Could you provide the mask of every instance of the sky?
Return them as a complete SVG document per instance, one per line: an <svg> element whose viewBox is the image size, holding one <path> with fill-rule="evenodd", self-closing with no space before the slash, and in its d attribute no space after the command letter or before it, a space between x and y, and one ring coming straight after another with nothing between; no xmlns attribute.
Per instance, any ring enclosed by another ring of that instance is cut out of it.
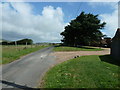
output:
<svg viewBox="0 0 120 90"><path fill-rule="evenodd" d="M59 41L63 38L60 35L61 32L64 31L64 27L69 24L69 22L77 17L83 11L86 13L91 13L95 15L99 14L99 17L98 17L101 21L101 23L105 21L107 23L104 29L102 30L101 30L103 34L105 34L109 37L113 37L118 27L118 3L116 2L4 2L0 2L0 12L3 12L1 13L0 14L0 23L2 23L2 27L0 26L1 27L0 30L2 33L2 39L11 40L11 41L18 40L25 38L27 38L32 39L35 43L38 42L61 42Z"/></svg>

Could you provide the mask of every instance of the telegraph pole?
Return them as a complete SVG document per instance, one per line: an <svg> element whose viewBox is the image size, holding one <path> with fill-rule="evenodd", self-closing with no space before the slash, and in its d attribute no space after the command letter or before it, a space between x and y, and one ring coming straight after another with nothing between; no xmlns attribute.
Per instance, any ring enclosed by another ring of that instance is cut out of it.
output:
<svg viewBox="0 0 120 90"><path fill-rule="evenodd" d="M15 41L15 44L17 50L17 41Z"/></svg>
<svg viewBox="0 0 120 90"><path fill-rule="evenodd" d="M27 47L27 41L26 43L26 49Z"/></svg>

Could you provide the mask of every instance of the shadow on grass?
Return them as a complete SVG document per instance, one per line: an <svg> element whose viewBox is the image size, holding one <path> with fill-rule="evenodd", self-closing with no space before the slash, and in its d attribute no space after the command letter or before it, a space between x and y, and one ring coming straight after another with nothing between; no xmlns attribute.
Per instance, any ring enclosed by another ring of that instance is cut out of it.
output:
<svg viewBox="0 0 120 90"><path fill-rule="evenodd" d="M11 87L16 88L28 90L33 89L33 88L26 86L16 84L12 82L9 82L4 80L0 80L0 84L1 83L8 86L13 86Z"/></svg>
<svg viewBox="0 0 120 90"><path fill-rule="evenodd" d="M53 46L56 47L62 47L59 45L55 45L57 46Z"/></svg>
<svg viewBox="0 0 120 90"><path fill-rule="evenodd" d="M75 47L78 48L89 49L97 49L95 48L83 46L78 46L80 47Z"/></svg>
<svg viewBox="0 0 120 90"><path fill-rule="evenodd" d="M116 60L109 55L102 55L98 57L102 60L100 61L102 61L112 64L119 66L120 66L120 61Z"/></svg>
<svg viewBox="0 0 120 90"><path fill-rule="evenodd" d="M72 47L76 48L89 49L97 49L95 48L84 46L71 46L61 45L57 45L54 47Z"/></svg>

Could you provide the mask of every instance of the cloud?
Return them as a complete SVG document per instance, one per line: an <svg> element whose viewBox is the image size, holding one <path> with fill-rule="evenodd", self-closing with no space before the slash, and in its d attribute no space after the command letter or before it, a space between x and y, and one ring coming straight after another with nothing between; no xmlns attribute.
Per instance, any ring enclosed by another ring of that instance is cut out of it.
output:
<svg viewBox="0 0 120 90"><path fill-rule="evenodd" d="M107 23L104 31L102 32L109 36L113 37L114 36L116 31L118 27L118 5L116 4L117 5L112 5L111 3L112 8L114 8L114 11L108 14L108 13L101 14L100 16L103 22L104 21Z"/></svg>
<svg viewBox="0 0 120 90"><path fill-rule="evenodd" d="M118 26L120 29L120 1L118 4Z"/></svg>
<svg viewBox="0 0 120 90"><path fill-rule="evenodd" d="M3 14L2 15L2 20L0 22L2 21L2 34L4 39L15 40L25 38L30 38L34 40L36 42L59 42L61 38L60 33L61 32L63 31L64 27L66 24L63 19L64 15L62 8L59 7L55 8L51 6L47 6L43 8L42 12L39 12L41 13L36 15L34 14L33 13L33 8L34 8L31 4L27 3L22 3L24 2L18 3L13 2L9 3L0 3L0 7L2 5Z"/></svg>
<svg viewBox="0 0 120 90"><path fill-rule="evenodd" d="M91 6L93 7L91 8L95 8L99 6L102 7L103 6L107 6L113 10L111 13L104 13L99 15L100 18L103 23L105 21L106 22L106 26L105 27L103 31L102 29L103 34L105 34L110 37L113 37L114 36L116 31L118 27L118 2L94 2L96 3L92 2L87 3ZM93 1L97 1L95 0L90 0Z"/></svg>
<svg viewBox="0 0 120 90"><path fill-rule="evenodd" d="M110 6L114 8L114 6L119 2L96 2L98 1L94 2L96 0L92 0L92 1L88 3L88 4L94 8L96 8L96 6L102 6L100 7L105 6Z"/></svg>

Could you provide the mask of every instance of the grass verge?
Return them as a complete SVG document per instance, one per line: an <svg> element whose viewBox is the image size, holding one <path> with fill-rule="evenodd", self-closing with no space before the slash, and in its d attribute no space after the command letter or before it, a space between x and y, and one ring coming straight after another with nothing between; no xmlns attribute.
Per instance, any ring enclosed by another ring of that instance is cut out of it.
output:
<svg viewBox="0 0 120 90"><path fill-rule="evenodd" d="M119 65L114 63L114 64L109 63L108 60L113 61L113 59L108 55L103 56L101 55L93 55L91 56L82 56L78 58L63 62L63 63L57 65L51 69L47 72L43 79L42 88L120 88L119 86L118 86L120 82L119 82L118 78L119 74L118 69L119 71ZM107 58L107 63L106 61Z"/></svg>
<svg viewBox="0 0 120 90"><path fill-rule="evenodd" d="M16 47L17 46L11 46L13 45L9 46L6 45L2 46L2 60L0 64L6 64L11 62L15 60L20 58L20 57L25 55L36 51L42 49L46 47L47 47L49 46L44 46L36 45L38 46L33 45L33 46L28 45L26 49L26 46L24 45L20 45Z"/></svg>
<svg viewBox="0 0 120 90"><path fill-rule="evenodd" d="M87 46L78 47L74 47L62 46L57 46L59 47L55 47L54 50L55 51L99 51L104 50L100 48L96 48Z"/></svg>

